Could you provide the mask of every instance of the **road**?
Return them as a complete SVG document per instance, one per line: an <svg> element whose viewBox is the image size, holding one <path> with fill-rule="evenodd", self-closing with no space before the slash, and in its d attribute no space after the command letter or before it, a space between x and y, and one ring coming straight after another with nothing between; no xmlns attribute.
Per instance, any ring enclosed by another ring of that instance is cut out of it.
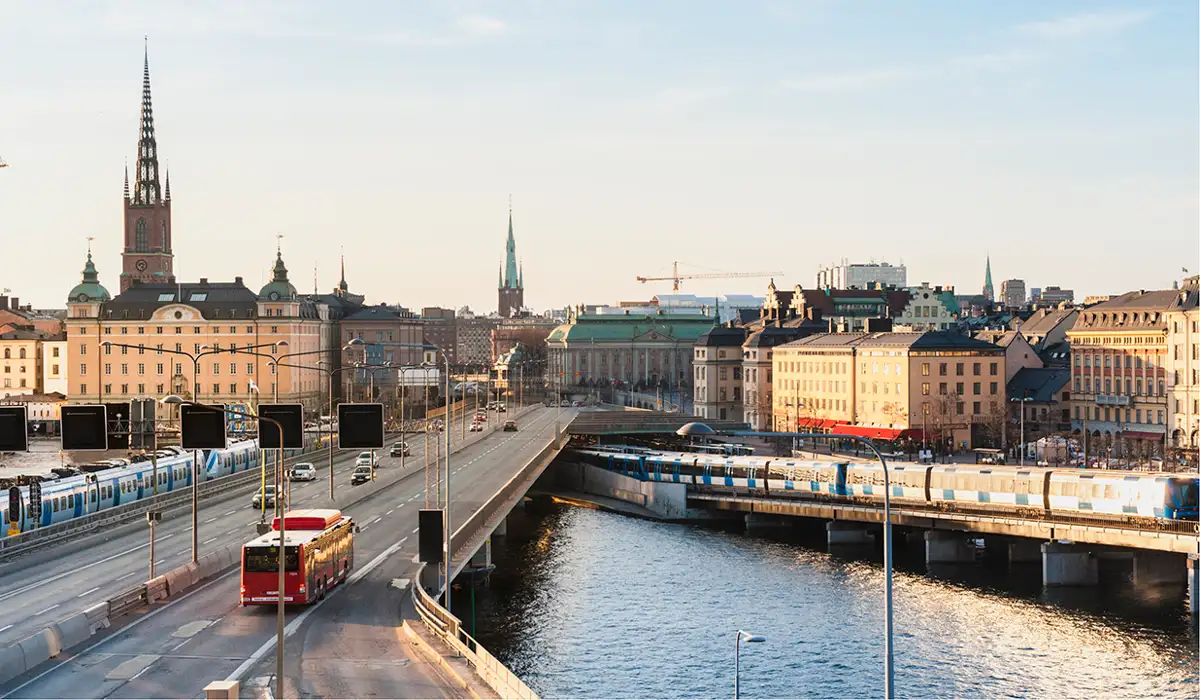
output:
<svg viewBox="0 0 1200 700"><path fill-rule="evenodd" d="M440 697L444 683L429 675L430 667L410 657L398 634L401 586L416 570L418 510L424 506L425 485L418 469L412 476L384 486L365 499L342 509L361 526L355 545L356 566L349 583L316 605L288 611L288 624L294 633L287 642L289 697ZM11 691L9 697L197 697L206 683L236 675L245 683L274 673L275 607L241 607L238 603L239 576L236 570L204 584L161 607L156 606L129 624ZM539 408L522 417L519 433L491 433L452 456L453 521L460 523L489 498L513 473L550 442L556 412ZM564 423L572 413L563 410Z"/></svg>
<svg viewBox="0 0 1200 700"><path fill-rule="evenodd" d="M149 534L144 519L106 529L26 554L0 564L0 645L7 645L25 638L57 620L79 612L149 578ZM201 499L198 520L200 556L233 540L251 539L261 512L249 503L257 484ZM155 564L158 575L191 561L191 508L190 503L163 513L163 521L156 527ZM388 483L398 477L400 459L386 457L386 450L379 453L378 485L351 487L349 481L358 450L349 450L335 455L335 490L353 489L354 493ZM294 483L292 498L295 506L317 506L328 504L328 458L320 454L312 460L317 468L317 480ZM412 452L404 460L406 468L424 467L425 435L408 435ZM452 449L457 449L462 429L451 436ZM480 439L483 433L466 433L470 441ZM492 425L496 425L496 413L491 413Z"/></svg>

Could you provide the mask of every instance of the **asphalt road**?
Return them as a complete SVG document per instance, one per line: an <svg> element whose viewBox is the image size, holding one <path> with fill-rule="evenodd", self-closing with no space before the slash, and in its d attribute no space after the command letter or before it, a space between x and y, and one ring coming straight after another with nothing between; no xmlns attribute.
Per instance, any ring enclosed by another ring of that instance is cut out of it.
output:
<svg viewBox="0 0 1200 700"><path fill-rule="evenodd" d="M287 611L288 624L293 633L287 641L289 697L442 697L444 684L431 674L433 668L412 658L398 635L402 581L415 573L417 511L424 506L425 484L418 467L392 483L384 483L368 497L342 509L361 526L355 545L355 569L349 582L318 604ZM245 685L273 673L276 618L274 606L241 607L238 601L239 573L236 569L164 605L152 607L125 626L70 657L65 656L39 675L10 690L8 697L200 697L206 683L236 675ZM452 456L453 522L461 523L550 440L555 422L555 411L538 409L522 417L519 433L487 433ZM239 541L253 536L252 525L243 524L243 531L228 534ZM562 411L564 423L572 412Z"/></svg>
<svg viewBox="0 0 1200 700"><path fill-rule="evenodd" d="M149 578L149 532L144 520L105 529L23 555L0 564L0 645L7 645L28 637L54 621L77 613ZM260 519L260 510L250 506L257 484L201 499L198 518L199 556L235 540L249 540L256 534L255 525ZM191 508L190 504L163 513L163 520L156 526L155 559L156 574L162 574L191 560ZM328 458L318 454L312 461L317 470L317 480L292 484L294 507L328 505ZM373 488L378 485L351 486L349 482L358 449L335 454L335 493ZM408 434L411 452L404 460L406 471L424 468L425 434ZM386 450L377 452L379 484L387 483L398 476L400 459L386 457ZM462 435L461 428L451 436L451 449L456 449ZM468 444L485 434L467 432ZM497 414L493 412L491 425L495 427Z"/></svg>

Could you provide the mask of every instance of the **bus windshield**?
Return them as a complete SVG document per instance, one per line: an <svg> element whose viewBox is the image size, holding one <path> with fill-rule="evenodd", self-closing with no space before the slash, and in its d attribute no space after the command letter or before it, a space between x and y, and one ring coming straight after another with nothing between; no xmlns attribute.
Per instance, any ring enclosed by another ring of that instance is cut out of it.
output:
<svg viewBox="0 0 1200 700"><path fill-rule="evenodd" d="M244 551L244 572L278 572L277 546L263 546L261 547L247 547ZM287 548L284 561L286 571L293 572L299 570L299 563L298 548L294 546Z"/></svg>

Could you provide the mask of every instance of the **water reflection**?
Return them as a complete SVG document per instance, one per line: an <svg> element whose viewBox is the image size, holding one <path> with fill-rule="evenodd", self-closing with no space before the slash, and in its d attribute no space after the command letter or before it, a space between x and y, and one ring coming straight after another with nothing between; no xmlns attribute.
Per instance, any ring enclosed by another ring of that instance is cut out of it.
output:
<svg viewBox="0 0 1200 700"><path fill-rule="evenodd" d="M769 639L742 651L742 692L744 697L876 697L882 690L882 573L870 548L828 553L819 532L802 533L791 541L769 541L711 529L653 523L590 510L561 508L540 516L521 515L510 521L508 538L493 550L497 569L488 588L476 592L474 611L480 640L544 697L718 697L732 693L734 631L742 627ZM1021 571L986 565L941 567L929 576L914 544L896 549L896 691L904 697L1197 697L1197 637L1179 589L1134 590L1129 586L1041 591L1037 566ZM471 625L466 595L459 595L456 610Z"/></svg>

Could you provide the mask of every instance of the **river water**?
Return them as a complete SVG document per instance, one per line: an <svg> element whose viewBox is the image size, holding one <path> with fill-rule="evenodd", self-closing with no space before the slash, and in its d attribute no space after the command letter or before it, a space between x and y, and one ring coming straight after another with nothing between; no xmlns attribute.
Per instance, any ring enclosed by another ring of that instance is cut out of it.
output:
<svg viewBox="0 0 1200 700"><path fill-rule="evenodd" d="M514 512L506 539L493 541L495 571L487 588L457 594L455 608L469 630L473 615L479 641L545 698L730 697L733 691L734 641L738 628L767 637L765 643L741 645L741 692L743 697L882 697L883 578L878 548L828 554L820 527L775 541L714 528L656 523L588 509L555 506L536 514ZM915 547L897 549L895 585L895 682L899 697L1194 698L1200 695L1196 632L1180 587L1135 590L1127 581L1098 588L1042 591L1038 564L1016 569L982 565L947 567L928 574Z"/></svg>

